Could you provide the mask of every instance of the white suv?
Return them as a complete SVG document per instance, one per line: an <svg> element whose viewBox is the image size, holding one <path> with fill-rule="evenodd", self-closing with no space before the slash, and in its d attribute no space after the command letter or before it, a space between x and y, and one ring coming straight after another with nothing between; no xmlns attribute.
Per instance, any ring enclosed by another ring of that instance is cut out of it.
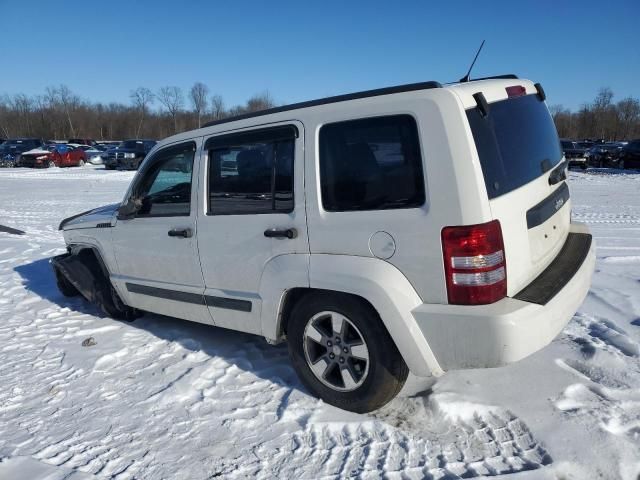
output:
<svg viewBox="0 0 640 480"><path fill-rule="evenodd" d="M81 294L115 318L132 318L142 310L264 336L271 344L287 340L292 362L306 388L332 405L361 413L383 406L399 392L410 371L419 376L438 376L451 369L495 367L519 360L547 345L564 327L583 300L589 288L595 260L593 239L584 225L570 222L570 199L560 143L540 85L509 75L444 86L431 82L375 90L292 105L214 122L200 129L176 135L159 143L148 155L121 204L104 207L64 220L61 225L69 252L52 260L61 291L68 295Z"/></svg>

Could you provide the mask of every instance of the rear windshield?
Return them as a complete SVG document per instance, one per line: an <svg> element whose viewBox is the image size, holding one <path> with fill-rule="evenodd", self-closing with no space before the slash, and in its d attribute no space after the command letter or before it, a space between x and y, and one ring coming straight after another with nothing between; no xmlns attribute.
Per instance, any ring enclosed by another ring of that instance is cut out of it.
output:
<svg viewBox="0 0 640 480"><path fill-rule="evenodd" d="M477 107L467 110L467 117L471 128L478 153L489 198L495 198L523 186L551 169L561 161L563 153L553 120L544 102L536 95L526 95L489 104L489 115L483 118Z"/></svg>

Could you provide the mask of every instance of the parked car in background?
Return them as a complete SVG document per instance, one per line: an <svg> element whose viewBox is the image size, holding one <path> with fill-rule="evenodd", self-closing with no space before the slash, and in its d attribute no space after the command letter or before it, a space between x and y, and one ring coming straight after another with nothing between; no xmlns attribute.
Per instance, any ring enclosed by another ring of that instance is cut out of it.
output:
<svg viewBox="0 0 640 480"><path fill-rule="evenodd" d="M6 140L0 147L0 167L13 167L18 166L22 154L27 151L44 145L41 139L33 138L17 138Z"/></svg>
<svg viewBox="0 0 640 480"><path fill-rule="evenodd" d="M109 151L105 165L105 169L116 169L137 170L148 152L150 151L157 142L154 140L130 139L122 142L119 146L114 149Z"/></svg>
<svg viewBox="0 0 640 480"><path fill-rule="evenodd" d="M96 141L92 139L72 138L73 139L69 139L67 143L69 144L86 145L92 146L96 145Z"/></svg>
<svg viewBox="0 0 640 480"><path fill-rule="evenodd" d="M618 143L606 143L595 145L586 152L587 166L601 168L607 167L612 168L617 168L619 161L619 155L622 148L622 145Z"/></svg>
<svg viewBox="0 0 640 480"><path fill-rule="evenodd" d="M20 167L42 168L82 166L86 163L86 153L80 148L75 147L71 145L58 144L54 144L43 147L39 147L23 153L20 160Z"/></svg>
<svg viewBox="0 0 640 480"><path fill-rule="evenodd" d="M98 146L81 145L78 147L84 150L87 158L87 162L94 165L102 165L107 155L106 149L99 148Z"/></svg>
<svg viewBox="0 0 640 480"><path fill-rule="evenodd" d="M640 139L636 139L631 141L626 145L622 148L619 154L619 168L628 169L640 169Z"/></svg>
<svg viewBox="0 0 640 480"><path fill-rule="evenodd" d="M562 148L565 158L569 162L568 167L577 166L584 170L587 168L587 164L586 160L585 155L586 150L578 146L576 142L569 140L565 139L561 139L561 144Z"/></svg>

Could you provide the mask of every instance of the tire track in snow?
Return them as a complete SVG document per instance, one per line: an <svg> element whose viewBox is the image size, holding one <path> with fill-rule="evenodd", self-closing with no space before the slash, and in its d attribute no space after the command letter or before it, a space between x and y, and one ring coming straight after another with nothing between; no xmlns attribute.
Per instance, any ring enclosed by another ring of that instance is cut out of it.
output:
<svg viewBox="0 0 640 480"><path fill-rule="evenodd" d="M566 414L579 419L596 419L602 429L614 435L623 437L640 446L640 388L634 387L640 383L640 346L625 330L608 320L584 314L577 314L567 329L567 333L580 348L584 355L585 350L589 352L583 359L556 359L556 365L576 376L582 382L569 385L555 401L556 408Z"/></svg>
<svg viewBox="0 0 640 480"><path fill-rule="evenodd" d="M102 318L98 310L79 299L66 299L57 292L51 269L44 258L64 249L57 225L62 217L90 208L81 197L69 195L79 181L93 180L91 202L117 201L132 174L117 178L108 173L76 170L40 172L18 170L9 175L10 181L30 181L29 185L45 186L55 178L64 180L59 193L48 187L48 200L26 198L18 191L3 204L12 225L27 230L22 239L0 237L0 416L0 458L27 456L68 471L119 479L208 478L215 474L228 478L280 478L295 475L301 478L320 478L402 476L409 478L468 478L534 469L551 462L551 456L520 419L507 410L475 404L464 418L451 414L455 399L442 397L399 399L374 415L353 415L346 420L343 413L305 394L289 363L286 348L270 346L256 337L150 315L129 325ZM84 336L95 336L97 346L79 347ZM319 411L332 422L317 420Z"/></svg>

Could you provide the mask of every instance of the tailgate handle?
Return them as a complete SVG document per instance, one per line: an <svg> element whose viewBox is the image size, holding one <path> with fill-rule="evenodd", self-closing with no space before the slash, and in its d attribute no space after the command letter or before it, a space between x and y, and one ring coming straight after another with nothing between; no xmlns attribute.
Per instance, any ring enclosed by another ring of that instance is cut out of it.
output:
<svg viewBox="0 0 640 480"><path fill-rule="evenodd" d="M550 173L548 181L549 185L554 185L566 179L566 173L567 161L564 161L555 169Z"/></svg>

